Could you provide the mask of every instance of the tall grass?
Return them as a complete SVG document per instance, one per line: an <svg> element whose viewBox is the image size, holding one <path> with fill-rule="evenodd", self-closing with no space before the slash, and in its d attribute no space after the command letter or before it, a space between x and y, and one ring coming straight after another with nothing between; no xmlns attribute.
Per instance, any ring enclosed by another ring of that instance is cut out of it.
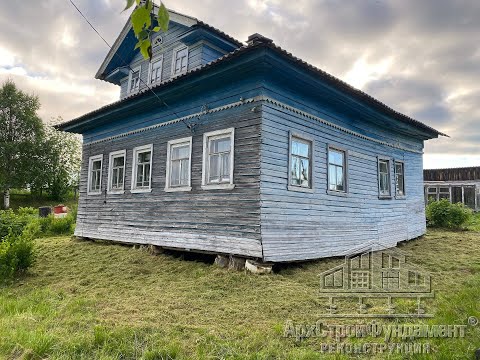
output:
<svg viewBox="0 0 480 360"><path fill-rule="evenodd" d="M331 259L279 267L276 273L265 276L255 276L240 272L228 272L201 261L187 261L167 255L151 256L147 252L129 247L97 242L72 241L64 236L37 240L38 259L31 271L31 276L23 279L22 284L14 284L0 289L0 358L99 359L344 359L352 357L319 355L321 339L308 339L300 342L282 337L286 320L307 324L317 321L325 312L326 300L319 297L319 273L342 263L344 259ZM480 317L479 299L480 277L480 244L478 233L430 230L426 237L400 245L410 261L431 273L436 297L425 304L435 317L429 320L401 320L397 322L440 324L465 324L469 316ZM474 358L474 350L480 347L480 326L466 328L466 338L433 339L435 354L417 358L454 359ZM322 318L327 323L349 323L362 321ZM417 357L407 355L393 356L378 355L370 357L396 359ZM381 323L395 324L390 320L377 320Z"/></svg>

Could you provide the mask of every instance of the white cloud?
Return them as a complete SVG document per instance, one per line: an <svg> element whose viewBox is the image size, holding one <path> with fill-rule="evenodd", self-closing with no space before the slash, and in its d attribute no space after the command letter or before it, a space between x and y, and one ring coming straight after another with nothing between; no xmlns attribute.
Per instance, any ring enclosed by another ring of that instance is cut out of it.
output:
<svg viewBox="0 0 480 360"><path fill-rule="evenodd" d="M436 159L459 159L458 164L480 162L477 155L480 138L480 44L477 39L480 29L480 2L475 0L462 1L462 6L451 0L357 1L307 0L241 0L233 2L222 0L165 0L167 6L196 17L244 41L251 34L258 32L270 37L278 44L294 54L363 90L394 108L449 134L452 138L427 141L425 163L435 164ZM67 119L78 116L115 100L119 93L119 88L93 78L108 49L67 0L42 0L33 3L5 1L0 2L0 81L10 77L24 90L38 94L42 103L41 114L45 119L60 115ZM76 4L110 43L114 42L129 14L121 11L125 0L76 0ZM35 24L34 28L17 26L23 24Z"/></svg>

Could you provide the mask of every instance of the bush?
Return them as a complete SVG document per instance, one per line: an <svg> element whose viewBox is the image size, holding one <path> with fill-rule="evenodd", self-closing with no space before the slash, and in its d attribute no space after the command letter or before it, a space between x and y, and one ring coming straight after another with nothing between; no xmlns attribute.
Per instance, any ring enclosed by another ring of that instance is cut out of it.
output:
<svg viewBox="0 0 480 360"><path fill-rule="evenodd" d="M55 218L51 215L48 217L51 218L49 226L44 233L51 235L72 235L74 231L75 227L75 219L72 214L68 214L65 218Z"/></svg>
<svg viewBox="0 0 480 360"><path fill-rule="evenodd" d="M20 235L27 224L35 218L37 217L38 211L32 208L20 208L16 214L12 209L6 210L0 210L0 240L7 236L11 232L15 235Z"/></svg>
<svg viewBox="0 0 480 360"><path fill-rule="evenodd" d="M473 214L472 210L471 210L460 203L452 204L446 199L442 199L442 200L429 203L426 208L426 215L429 226L456 229L460 229L470 221L471 221Z"/></svg>
<svg viewBox="0 0 480 360"><path fill-rule="evenodd" d="M29 234L25 233L26 234L16 235L10 232L0 243L0 282L8 280L17 273L26 271L33 263L35 258L33 237Z"/></svg>

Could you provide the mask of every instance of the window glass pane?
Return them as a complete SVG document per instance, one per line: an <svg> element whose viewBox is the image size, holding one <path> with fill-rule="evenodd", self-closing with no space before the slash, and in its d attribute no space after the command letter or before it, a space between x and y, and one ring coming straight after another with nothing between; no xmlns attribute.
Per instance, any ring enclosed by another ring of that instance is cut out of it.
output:
<svg viewBox="0 0 480 360"><path fill-rule="evenodd" d="M143 182L143 165L139 164L138 166L137 164L137 186L140 187L142 186Z"/></svg>
<svg viewBox="0 0 480 360"><path fill-rule="evenodd" d="M386 174L380 174L380 189L383 193L384 192L388 190L388 185L387 178Z"/></svg>
<svg viewBox="0 0 480 360"><path fill-rule="evenodd" d="M115 167L119 167L124 165L124 157L122 156L123 157L118 157L114 158L113 165Z"/></svg>
<svg viewBox="0 0 480 360"><path fill-rule="evenodd" d="M209 181L216 182L220 181L219 180L220 175L219 160L220 159L219 155L210 155L209 172Z"/></svg>
<svg viewBox="0 0 480 360"><path fill-rule="evenodd" d="M123 177L124 170L123 168L119 168L118 171L118 188L123 188L123 187L124 175Z"/></svg>
<svg viewBox="0 0 480 360"><path fill-rule="evenodd" d="M147 186L148 188L150 181L150 164L146 164L145 166L144 164L144 179L143 186Z"/></svg>
<svg viewBox="0 0 480 360"><path fill-rule="evenodd" d="M295 157L292 157L291 179L291 184L294 185L300 185L300 163L299 158Z"/></svg>
<svg viewBox="0 0 480 360"><path fill-rule="evenodd" d="M221 155L221 180L224 181L229 181L230 179L230 155L229 153L225 153Z"/></svg>
<svg viewBox="0 0 480 360"><path fill-rule="evenodd" d="M337 189L335 190L342 191L344 190L344 184L343 186L344 181L343 176L343 168L341 167L337 167L336 170L337 170L336 177L336 183Z"/></svg>
<svg viewBox="0 0 480 360"><path fill-rule="evenodd" d="M305 159L301 159L300 162L300 168L301 176L300 181L301 179L301 186L309 187L309 160Z"/></svg>
<svg viewBox="0 0 480 360"><path fill-rule="evenodd" d="M388 171L388 167L387 162L383 161L380 161L379 164L379 168L380 172L385 173L389 172Z"/></svg>
<svg viewBox="0 0 480 360"><path fill-rule="evenodd" d="M399 174L403 174L403 164L397 163L396 166L396 173Z"/></svg>
<svg viewBox="0 0 480 360"><path fill-rule="evenodd" d="M171 173L171 185L174 186L179 185L180 183L180 170L181 162L179 161L174 161L172 162Z"/></svg>
<svg viewBox="0 0 480 360"><path fill-rule="evenodd" d="M189 161L188 159L186 160L181 160L180 163L181 170L180 173L180 185L188 185L189 181L189 172L188 174L189 166Z"/></svg>
<svg viewBox="0 0 480 360"><path fill-rule="evenodd" d="M226 137L228 138L212 139L210 142L210 154L224 152L230 151L230 137Z"/></svg>
<svg viewBox="0 0 480 360"><path fill-rule="evenodd" d="M336 171L335 166L329 166L329 189L332 190L336 190Z"/></svg>
<svg viewBox="0 0 480 360"><path fill-rule="evenodd" d="M308 143L297 141L299 140L293 139L292 140L292 153L293 155L297 155L305 157L309 157L310 155L310 146Z"/></svg>
<svg viewBox="0 0 480 360"><path fill-rule="evenodd" d="M173 160L189 158L189 154L190 146L188 145L183 146L173 147L171 151L171 159Z"/></svg>
<svg viewBox="0 0 480 360"><path fill-rule="evenodd" d="M99 160L97 161L93 161L92 168L93 170L97 170L101 168L101 161Z"/></svg>
<svg viewBox="0 0 480 360"><path fill-rule="evenodd" d="M339 166L343 166L344 159L344 153L342 152L330 149L329 152L329 162L330 164L334 164Z"/></svg>

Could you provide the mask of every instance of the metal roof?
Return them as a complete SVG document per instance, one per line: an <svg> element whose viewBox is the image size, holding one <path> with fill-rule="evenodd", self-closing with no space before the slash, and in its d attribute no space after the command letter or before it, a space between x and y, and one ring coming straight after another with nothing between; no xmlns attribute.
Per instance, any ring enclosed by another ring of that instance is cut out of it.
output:
<svg viewBox="0 0 480 360"><path fill-rule="evenodd" d="M233 51L211 62L191 70L183 74L156 85L141 90L120 100L102 107L70 121L57 125L57 128L62 129L68 126L72 125L92 116L111 109L131 101L144 95L152 90L161 89L171 84L207 71L219 65L230 61L257 48L268 48L281 55L286 59L299 66L313 73L326 82L335 88L371 106L381 112L395 119L434 134L448 137L449 136L421 122L399 112L395 110L364 92L352 86L330 74L314 66L295 56L291 53L274 44L272 40L255 33L250 37L247 45L244 45Z"/></svg>

